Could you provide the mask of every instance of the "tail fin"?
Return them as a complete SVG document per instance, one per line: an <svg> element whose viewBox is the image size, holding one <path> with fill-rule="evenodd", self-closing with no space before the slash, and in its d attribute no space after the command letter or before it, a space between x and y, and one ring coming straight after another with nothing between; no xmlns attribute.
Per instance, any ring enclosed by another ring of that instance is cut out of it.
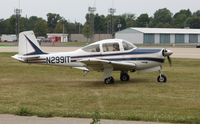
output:
<svg viewBox="0 0 200 124"><path fill-rule="evenodd" d="M40 46L39 43L38 43L33 31L24 31L26 32L22 32L19 34L19 38L18 51L20 55L31 55L42 54L46 54L46 53L42 51Z"/></svg>

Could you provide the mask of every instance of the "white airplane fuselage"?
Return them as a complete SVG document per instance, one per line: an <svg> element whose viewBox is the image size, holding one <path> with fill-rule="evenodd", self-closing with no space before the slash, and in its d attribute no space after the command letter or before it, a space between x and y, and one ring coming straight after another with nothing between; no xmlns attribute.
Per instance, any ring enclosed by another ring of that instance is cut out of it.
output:
<svg viewBox="0 0 200 124"><path fill-rule="evenodd" d="M76 50L71 52L67 52L51 53L38 55L36 56L40 56L36 59L32 59L24 61L21 62L23 62L30 63L56 65L60 66L77 67L86 67L84 66L86 65L78 60L87 59L92 59L109 60L121 62L125 62L132 63L136 65L136 69L134 70L141 70L148 69L156 67L160 67L164 61L164 56L163 58L162 51L164 49L155 49L139 48L135 48L135 49L125 52L113 52L105 53L99 52L101 53L90 53L86 52L81 49ZM140 53L143 52L145 51L152 51L152 53ZM139 53L135 51L141 51ZM121 71L119 70L113 70L116 71Z"/></svg>
<svg viewBox="0 0 200 124"><path fill-rule="evenodd" d="M44 53L41 49L37 41L33 32L29 31L20 33L19 40L19 50L17 54L12 57L20 61L25 63L42 64L55 65L71 67L85 71L89 71L91 70L104 72L104 76L106 84L114 82L112 75L112 71L121 71L120 79L123 81L128 81L129 79L128 71L146 71L150 72L155 71L159 71L160 73L158 82L166 82L166 77L161 73L162 65L164 62L166 56L171 64L170 56L173 52L169 50L162 48L138 48L134 45L127 41L119 39L109 39L100 41L93 43L74 51L70 52Z"/></svg>

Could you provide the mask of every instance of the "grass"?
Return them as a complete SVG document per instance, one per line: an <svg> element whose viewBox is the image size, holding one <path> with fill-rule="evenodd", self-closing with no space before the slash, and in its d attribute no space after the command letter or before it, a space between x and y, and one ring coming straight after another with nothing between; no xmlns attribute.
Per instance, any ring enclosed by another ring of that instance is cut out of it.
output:
<svg viewBox="0 0 200 124"><path fill-rule="evenodd" d="M0 47L5 47L16 46L17 43L15 42L0 42Z"/></svg>
<svg viewBox="0 0 200 124"><path fill-rule="evenodd" d="M173 59L173 66L171 69L166 62L163 69L168 78L168 83L164 84L157 83L156 80L158 73L130 73L131 78L130 82L124 83L119 81L119 75L118 71L113 74L116 80L115 85L105 85L102 80L102 73L94 72L89 73L86 77L82 76L83 74L81 71L63 67L50 66L44 65L31 65L18 62L9 57L15 53L0 53L0 113L5 114L30 115L36 115L42 117L51 117L55 116L66 117L74 117L91 118L94 116L94 112L98 112L101 118L112 119L136 120L181 123L200 124L200 60L196 59Z"/></svg>
<svg viewBox="0 0 200 124"><path fill-rule="evenodd" d="M100 124L100 116L99 112L95 111L97 112L94 112L92 118L92 122L89 124Z"/></svg>
<svg viewBox="0 0 200 124"><path fill-rule="evenodd" d="M8 45L0 44L0 47L8 47Z"/></svg>
<svg viewBox="0 0 200 124"><path fill-rule="evenodd" d="M33 114L27 109L29 108L22 107L20 108L19 109L16 113L17 115L22 116L31 116Z"/></svg>

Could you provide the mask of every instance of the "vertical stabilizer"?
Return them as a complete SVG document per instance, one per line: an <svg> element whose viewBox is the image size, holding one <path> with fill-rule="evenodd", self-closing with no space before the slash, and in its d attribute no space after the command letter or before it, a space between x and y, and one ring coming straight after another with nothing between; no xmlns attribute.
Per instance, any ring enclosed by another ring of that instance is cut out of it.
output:
<svg viewBox="0 0 200 124"><path fill-rule="evenodd" d="M19 40L18 49L18 53L21 55L32 55L41 54L45 54L41 49L41 48L35 36L33 31L24 31L26 32L21 32L19 35Z"/></svg>

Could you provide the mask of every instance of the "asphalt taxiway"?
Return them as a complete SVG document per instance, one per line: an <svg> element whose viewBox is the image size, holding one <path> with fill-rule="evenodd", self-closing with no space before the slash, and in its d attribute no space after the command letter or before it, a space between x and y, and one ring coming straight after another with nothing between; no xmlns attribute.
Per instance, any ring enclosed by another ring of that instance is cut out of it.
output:
<svg viewBox="0 0 200 124"><path fill-rule="evenodd" d="M183 48L182 48L171 47L166 49L169 49L173 51L172 58L187 58L200 59L200 48ZM66 52L75 50L81 47L42 47L43 51L48 52ZM14 46L12 47L0 47L0 52L17 52L18 50L18 48Z"/></svg>

